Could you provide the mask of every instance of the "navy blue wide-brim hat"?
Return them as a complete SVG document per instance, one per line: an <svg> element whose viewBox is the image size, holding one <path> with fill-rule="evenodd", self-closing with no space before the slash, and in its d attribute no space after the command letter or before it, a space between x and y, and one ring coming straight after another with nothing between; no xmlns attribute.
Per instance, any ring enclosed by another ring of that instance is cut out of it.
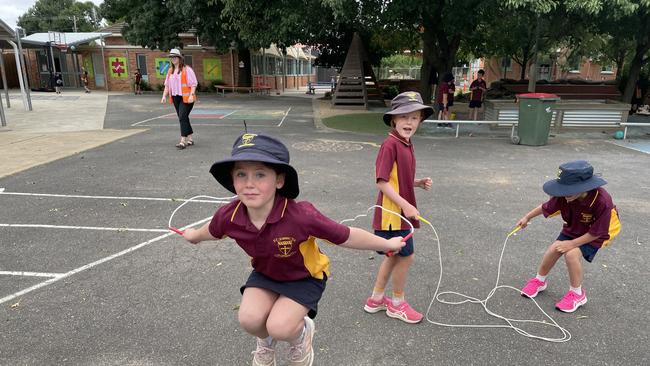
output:
<svg viewBox="0 0 650 366"><path fill-rule="evenodd" d="M386 112L383 116L384 123L390 127L392 127L391 122L392 116L396 115L407 114L415 111L422 110L423 112L423 116L422 120L425 120L433 114L433 108L424 104L420 93L414 92L405 92L396 96L391 102L391 111Z"/></svg>
<svg viewBox="0 0 650 366"><path fill-rule="evenodd" d="M289 152L285 145L277 139L267 135L259 134L245 133L237 138L232 148L231 157L214 163L211 168L210 172L222 186L231 192L236 193L232 179L232 169L236 161L251 161L267 163L279 167L281 171L285 173L285 181L283 187L278 190L279 194L286 198L295 199L299 194L298 176L296 170L289 164L290 160Z"/></svg>
<svg viewBox="0 0 650 366"><path fill-rule="evenodd" d="M587 161L581 160L575 160L560 165L557 179L546 182L543 186L544 192L553 197L562 197L569 196L592 190L608 183L605 180L598 176L593 175L593 167Z"/></svg>

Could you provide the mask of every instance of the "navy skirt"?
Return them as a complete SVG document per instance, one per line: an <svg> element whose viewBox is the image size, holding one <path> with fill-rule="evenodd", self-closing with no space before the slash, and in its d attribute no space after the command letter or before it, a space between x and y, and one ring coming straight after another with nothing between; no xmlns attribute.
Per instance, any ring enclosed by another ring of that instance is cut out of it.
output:
<svg viewBox="0 0 650 366"><path fill-rule="evenodd" d="M309 309L308 316L313 319L317 315L318 305L326 286L327 277L325 274L323 280L310 277L304 279L292 281L276 281L261 273L252 271L245 285L239 289L242 294L247 287L252 287L265 289L287 297Z"/></svg>

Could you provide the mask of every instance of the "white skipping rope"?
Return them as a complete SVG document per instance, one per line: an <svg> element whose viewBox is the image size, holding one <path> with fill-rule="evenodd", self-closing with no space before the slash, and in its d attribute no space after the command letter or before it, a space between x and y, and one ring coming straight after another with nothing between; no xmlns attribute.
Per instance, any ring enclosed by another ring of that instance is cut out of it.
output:
<svg viewBox="0 0 650 366"><path fill-rule="evenodd" d="M519 334L527 337L550 342L560 343L569 341L571 338L571 334L542 309L534 299L530 299L550 322L534 320L508 318L491 311L486 304L499 288L508 288L514 290L521 296L522 292L514 287L506 285L499 285L501 270L501 265L508 239L515 234L518 229L514 230L505 238L498 264L496 281L494 286L485 299L481 300L467 295L452 291L446 291L440 292L440 287L443 276L443 270L440 240L436 229L432 224L420 216L420 220L424 222L433 230L437 245L440 273L435 292L426 312L426 319L429 323L445 327L460 328L510 328ZM435 301L445 304L452 305L458 305L466 303L474 303L481 304L486 313L490 315L506 322L507 324L498 325L494 324L454 324L444 323L433 320L430 316L431 309ZM518 327L515 323L535 323L556 328L562 333L562 337L556 338L544 337L530 333ZM367 211L377 208L398 216L411 226L411 231L414 231L413 225L404 217L400 214L377 205L373 205ZM440 297L447 294L455 295L465 299L458 301L448 301ZM351 219L342 220L341 223L353 221L361 217L367 216L367 214L360 214Z"/></svg>

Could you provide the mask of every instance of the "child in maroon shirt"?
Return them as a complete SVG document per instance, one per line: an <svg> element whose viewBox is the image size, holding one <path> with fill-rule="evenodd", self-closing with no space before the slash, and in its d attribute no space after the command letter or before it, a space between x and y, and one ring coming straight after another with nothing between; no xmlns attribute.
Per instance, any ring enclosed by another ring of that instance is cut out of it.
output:
<svg viewBox="0 0 650 366"><path fill-rule="evenodd" d="M241 291L243 296L239 310L239 323L245 331L257 337L257 348L254 352L253 365L276 365L275 346L277 340L289 342L289 358L292 365L311 365L314 357L312 342L315 327L313 320L329 274L329 258L318 249L316 237L340 246L357 249L396 251L405 245L401 238L384 239L363 230L342 225L321 214L310 202L294 202L299 193L298 178L295 169L289 165L289 151L279 140L266 135L246 133L235 141L230 158L214 163L210 171L220 184L238 196L236 200L218 209L211 221L200 228L186 230L183 237L192 243L230 237L251 257L253 270Z"/></svg>
<svg viewBox="0 0 650 366"><path fill-rule="evenodd" d="M560 214L565 223L559 236L549 247L544 255L536 277L529 280L521 291L523 296L533 298L547 287L546 277L559 258L564 256L569 274L570 290L556 305L557 309L564 312L572 312L587 302L586 294L582 286L583 273L581 257L590 263L600 248L607 246L620 231L621 226L616 207L607 191L602 186L607 182L599 177L593 175L593 168L588 162L580 160L561 164L558 178L544 183L543 190L551 196L550 200L532 210L516 223L524 229L531 219L539 215L550 217Z"/></svg>
<svg viewBox="0 0 650 366"><path fill-rule="evenodd" d="M379 191L376 205L400 214L409 219L415 228L419 228L419 223L414 190L415 186L428 190L433 183L430 177L415 179L415 157L411 139L422 121L429 117L433 112L432 108L423 104L420 94L415 92L406 92L398 95L391 101L391 110L383 115L384 123L392 128L388 137L384 140L378 153L375 166L376 174L376 184ZM383 259L378 271L372 294L366 301L363 309L370 314L385 311L388 316L410 323L421 322L422 314L413 309L405 299L404 295L408 270L414 259L413 237L411 237L397 254ZM386 238L403 237L408 234L411 226L398 216L376 208L373 223L375 234ZM392 276L393 298L384 296L384 289Z"/></svg>
<svg viewBox="0 0 650 366"><path fill-rule="evenodd" d="M478 120L478 114L479 110L482 106L482 104L484 97L484 93L487 89L486 83L483 78L485 73L481 68L477 73L477 79L470 84L471 96L469 104L470 112L470 119L474 120Z"/></svg>

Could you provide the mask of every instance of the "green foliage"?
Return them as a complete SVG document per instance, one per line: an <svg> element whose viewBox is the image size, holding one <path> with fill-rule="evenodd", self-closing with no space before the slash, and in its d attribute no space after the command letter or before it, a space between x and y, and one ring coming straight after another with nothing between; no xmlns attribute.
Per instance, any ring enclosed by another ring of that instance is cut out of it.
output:
<svg viewBox="0 0 650 366"><path fill-rule="evenodd" d="M381 67L402 68L420 67L422 64L422 58L417 56L401 54L395 54L397 55L392 55L382 58L381 63Z"/></svg>
<svg viewBox="0 0 650 366"><path fill-rule="evenodd" d="M33 6L28 9L26 13L20 16L17 24L25 30L27 34L39 32L57 31L62 32L74 32L75 19L78 32L91 32L96 30L101 26L102 15L100 9L90 1L80 2L73 0L37 0Z"/></svg>
<svg viewBox="0 0 650 366"><path fill-rule="evenodd" d="M384 98L385 99L392 99L396 97L399 93L399 88L395 85L389 85L381 87Z"/></svg>
<svg viewBox="0 0 650 366"><path fill-rule="evenodd" d="M140 90L143 91L153 91L152 87L151 86L147 81L143 80L141 80L140 83ZM132 86L134 87L135 83L135 82L134 81ZM164 84L163 87L164 89Z"/></svg>

